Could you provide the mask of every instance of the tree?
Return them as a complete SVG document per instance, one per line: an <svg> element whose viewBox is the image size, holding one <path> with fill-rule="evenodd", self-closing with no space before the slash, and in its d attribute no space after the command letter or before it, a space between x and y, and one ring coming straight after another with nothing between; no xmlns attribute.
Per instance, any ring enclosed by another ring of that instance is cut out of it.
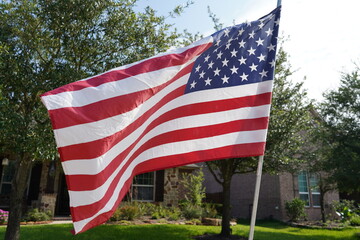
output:
<svg viewBox="0 0 360 240"><path fill-rule="evenodd" d="M22 214L22 204L28 177L33 162L37 159L42 160L53 159L57 157L52 132L46 111L40 101L39 95L45 92L70 82L157 54L177 44L178 33L169 31L170 25L165 23L165 18L156 16L155 11L147 7L144 12L137 13L133 10L136 0L113 0L95 1L65 0L60 1L38 0L18 0L16 1L1 1L0 6L0 108L0 152L9 158L16 160L16 170L12 185L12 189L9 222L6 232L6 239L19 239L20 229L19 225Z"/></svg>
<svg viewBox="0 0 360 240"><path fill-rule="evenodd" d="M350 193L360 191L360 181L359 177L360 173L360 88L360 69L358 65L355 65L355 69L349 73L342 73L340 85L338 89L330 91L324 95L325 99L320 105L320 111L324 130L321 133L321 140L326 148L324 154L324 162L323 167L329 174L329 180L336 182L340 191Z"/></svg>
<svg viewBox="0 0 360 240"><path fill-rule="evenodd" d="M305 143L306 136L310 127L309 123L310 117L310 104L307 102L306 93L302 88L302 83L294 83L289 79L293 73L288 60L288 55L281 46L277 55L276 66L276 71L274 83L273 95L268 134L267 139L263 172L276 173L286 171L288 172L295 171L301 166L305 157L302 151ZM230 222L231 213L230 198L230 190L232 177L236 174L255 172L257 168L257 163L258 159L253 156L248 158L238 158L207 162L207 166L217 182L222 185L223 189L222 229L220 235L227 236L231 235Z"/></svg>

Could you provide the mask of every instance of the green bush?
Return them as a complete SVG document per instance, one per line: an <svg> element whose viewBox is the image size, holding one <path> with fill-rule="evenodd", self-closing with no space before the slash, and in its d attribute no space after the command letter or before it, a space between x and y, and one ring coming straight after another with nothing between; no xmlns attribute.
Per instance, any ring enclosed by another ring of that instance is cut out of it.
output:
<svg viewBox="0 0 360 240"><path fill-rule="evenodd" d="M135 219L136 218L140 216L140 212L138 207L135 205L126 205L122 207L121 206L120 211L121 219L124 220L130 220L130 221Z"/></svg>
<svg viewBox="0 0 360 240"><path fill-rule="evenodd" d="M305 210L305 201L302 200L298 198L294 198L293 200L285 202L285 206L286 212L291 221L295 221L295 222L305 218L306 217Z"/></svg>
<svg viewBox="0 0 360 240"><path fill-rule="evenodd" d="M203 213L203 208L200 206L191 204L187 204L187 206L182 209L183 216L187 219L198 219L202 217Z"/></svg>
<svg viewBox="0 0 360 240"><path fill-rule="evenodd" d="M44 212L45 211L41 211L37 208L34 208L27 212L27 213L24 219L26 221L38 222L41 221L47 221L51 220L52 216L52 213L50 211Z"/></svg>
<svg viewBox="0 0 360 240"><path fill-rule="evenodd" d="M215 218L215 217L220 215L217 210L216 205L211 203L204 203L203 206L203 210L202 217Z"/></svg>
<svg viewBox="0 0 360 240"><path fill-rule="evenodd" d="M343 200L339 201L334 201L332 204L332 206L338 215L341 217L342 221L348 221L352 216L356 214L358 210L355 205L354 201L346 200Z"/></svg>
<svg viewBox="0 0 360 240"><path fill-rule="evenodd" d="M360 217L359 215L355 215L355 213L350 219L349 221L351 226L360 226Z"/></svg>
<svg viewBox="0 0 360 240"><path fill-rule="evenodd" d="M171 207L173 208L170 208L167 214L167 219L171 221L175 221L180 219L182 214L182 213L180 209L176 207Z"/></svg>
<svg viewBox="0 0 360 240"><path fill-rule="evenodd" d="M203 186L204 178L204 174L202 170L203 169L200 169L190 174L186 173L183 174L183 179L181 182L184 188L185 192L185 197L186 201L194 205L201 206L202 202L202 199L204 199L206 195L205 194L205 187Z"/></svg>

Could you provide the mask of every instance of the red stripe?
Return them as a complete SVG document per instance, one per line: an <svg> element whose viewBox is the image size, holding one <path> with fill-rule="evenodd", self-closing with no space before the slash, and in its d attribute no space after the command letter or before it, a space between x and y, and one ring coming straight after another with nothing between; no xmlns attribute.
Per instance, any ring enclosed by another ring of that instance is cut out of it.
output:
<svg viewBox="0 0 360 240"><path fill-rule="evenodd" d="M173 119L194 115L231 110L245 107L262 106L260 105L270 104L271 98L271 92L257 95L208 102L192 104L180 107L167 112L160 116L152 122L149 125L143 133L146 133L158 125ZM179 94L178 89L171 93L160 102L138 119L132 123L126 128L121 131L110 136L102 139L86 143L78 144L59 148L59 153L60 151L62 161L77 159L90 159L98 157L105 153L112 147L135 130L145 122L153 113L167 102L167 98L172 99ZM182 87L180 91L184 91Z"/></svg>
<svg viewBox="0 0 360 240"><path fill-rule="evenodd" d="M221 135L234 132L257 130L262 129L266 129L268 124L268 116L263 118L240 120L219 124L207 126L177 130L161 134L150 139L138 148L129 159L127 166L134 159L140 155L143 152L154 147L164 144L204 138ZM120 154L101 172L96 175L68 175L69 182L68 189L74 191L81 191L92 190L97 188L104 184L116 168L120 165L123 160L143 136L142 136L128 148Z"/></svg>
<svg viewBox="0 0 360 240"><path fill-rule="evenodd" d="M152 171L194 163L198 162L215 160L227 158L236 158L252 156L258 156L263 154L265 146L265 141L260 143L241 144L213 149L192 152L156 158L137 165L135 170L133 172L132 176L136 175L140 173ZM109 200L118 181L118 176L112 183L103 199L96 203L84 206L75 207L71 207L73 221L79 221L91 217L103 208ZM128 185L127 188L123 187L122 190L128 191ZM122 201L119 197L118 202Z"/></svg>
<svg viewBox="0 0 360 240"><path fill-rule="evenodd" d="M132 110L142 104L147 100L172 83L190 72L194 64L194 62L180 71L171 79L165 83L159 86L149 89L133 93L107 99L84 106L80 107L70 107L58 109L50 110L49 111L50 116L53 121L53 129L58 129L80 124L88 123L119 115L120 114L125 113Z"/></svg>
<svg viewBox="0 0 360 240"><path fill-rule="evenodd" d="M42 96L54 95L59 93L71 91L76 91L81 90L85 88L92 87L96 87L101 85L105 83L112 82L124 79L128 77L137 75L142 73L159 70L163 68L174 66L181 65L185 63L208 49L213 43L207 43L189 49L181 53L177 54L170 54L162 56L149 59L129 67L125 69L115 70L110 71L94 77L84 80L77 81L58 88L43 94Z"/></svg>

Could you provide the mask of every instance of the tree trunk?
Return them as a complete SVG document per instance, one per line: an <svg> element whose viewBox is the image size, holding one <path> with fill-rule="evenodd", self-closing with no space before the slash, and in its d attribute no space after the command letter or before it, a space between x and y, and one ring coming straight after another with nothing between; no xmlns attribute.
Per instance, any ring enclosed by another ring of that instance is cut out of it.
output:
<svg viewBox="0 0 360 240"><path fill-rule="evenodd" d="M14 177L12 184L12 189L10 197L10 205L8 222L5 236L5 240L18 240L20 237L20 222L22 217L22 213L24 196L27 185L28 176L31 169L32 163L30 157L25 155L21 157L18 161Z"/></svg>
<svg viewBox="0 0 360 240"><path fill-rule="evenodd" d="M326 221L325 206L325 202L324 198L325 192L321 191L320 194L320 202L321 212L322 222L325 223Z"/></svg>
<svg viewBox="0 0 360 240"><path fill-rule="evenodd" d="M220 235L224 237L228 237L230 236L232 231L230 227L231 213L230 197L231 177L233 176L230 176L230 179L224 179L224 180L222 184L223 188L223 197L222 216L222 227Z"/></svg>

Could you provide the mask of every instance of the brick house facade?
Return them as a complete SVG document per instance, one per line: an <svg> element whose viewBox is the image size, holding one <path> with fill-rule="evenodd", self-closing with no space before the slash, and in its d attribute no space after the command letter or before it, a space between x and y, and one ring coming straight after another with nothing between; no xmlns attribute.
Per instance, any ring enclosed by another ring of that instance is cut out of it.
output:
<svg viewBox="0 0 360 240"><path fill-rule="evenodd" d="M274 219L282 221L286 221L289 220L285 210L285 202L294 199L295 197L302 198L299 193L302 193L299 188L299 178L304 175L293 175L289 173L283 173L276 175L263 174L261 182L257 215L257 219ZM255 188L256 174L238 174L233 177L231 185L231 212L233 217L236 218L249 219L251 215ZM208 201L219 202L221 201L222 188L215 180L209 171L205 169L205 184ZM309 180L307 181L308 189L308 203L305 209L308 220L320 220L321 216L320 207L318 203L317 192L311 192ZM337 191L327 192L325 196L325 206L327 214L334 214L329 205L334 201L339 201L339 195Z"/></svg>
<svg viewBox="0 0 360 240"><path fill-rule="evenodd" d="M69 199L66 185L66 181L59 161L51 161L53 162L35 163L29 177L27 190L24 196L24 205L28 208L38 208L42 210L49 211L59 216L67 216L70 214L69 203ZM199 168L196 164L189 165L143 174L137 176L130 191L131 197L129 195L123 200L135 200L151 202L161 202L166 205L171 206L176 206L179 200L184 198L184 191L181 182L183 173L190 173ZM0 166L0 208L8 210L10 202L11 182L14 170L14 161L6 160Z"/></svg>

